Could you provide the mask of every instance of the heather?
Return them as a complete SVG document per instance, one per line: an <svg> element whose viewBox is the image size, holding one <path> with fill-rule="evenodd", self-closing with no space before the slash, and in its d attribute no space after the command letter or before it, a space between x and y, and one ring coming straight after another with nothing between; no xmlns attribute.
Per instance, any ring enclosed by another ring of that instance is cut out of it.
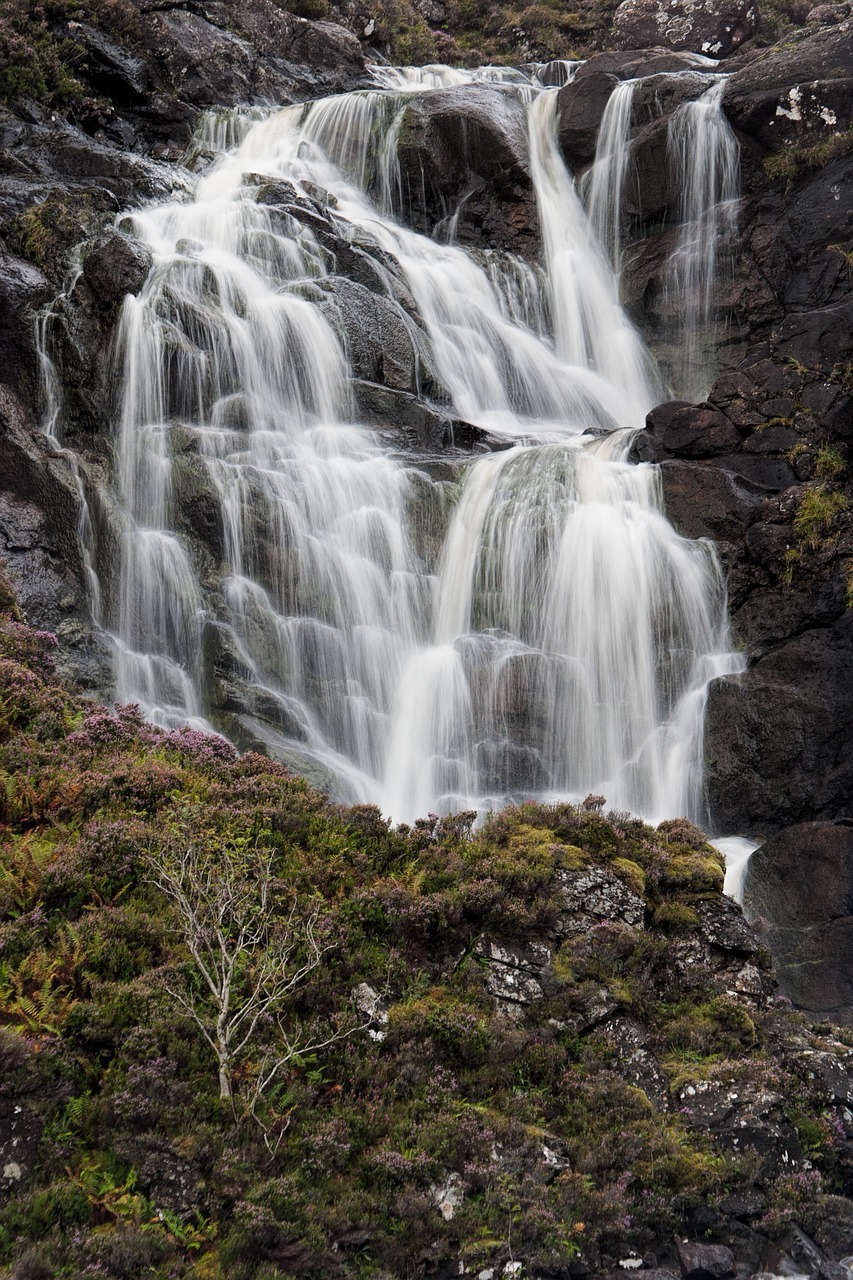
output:
<svg viewBox="0 0 853 1280"><path fill-rule="evenodd" d="M739 1189L759 1187L765 1202L759 1229L771 1240L833 1190L848 1191L844 1121L798 1050L823 1051L830 1044L773 995L765 952L755 951L753 995L738 993L732 978L695 960L702 923L722 911L720 858L693 825L673 820L655 830L590 798L580 806L527 804L494 816L476 830L470 813L392 828L372 806L337 807L274 761L193 730L164 731L144 723L133 706L107 710L60 685L52 668L55 639L9 618L0 623L0 1103L27 1113L31 1168L0 1204L0 1268L19 1280L38 1276L367 1277L450 1275L525 1261L523 1274L567 1276L610 1267L632 1250L647 1251L673 1231L696 1231L704 1213ZM732 1146L695 1122L689 1092L719 1084L753 1097L774 1096L804 1162L802 1172L781 1171L756 1148ZM234 1018L252 1034L232 1040L226 1090L216 1068L214 1000L196 956L218 909ZM588 879L616 908L576 929L566 895ZM615 1035L625 1025L643 1027L646 1076ZM174 888L180 867L196 901L194 936ZM506 976L534 974L537 991L507 996Z"/></svg>

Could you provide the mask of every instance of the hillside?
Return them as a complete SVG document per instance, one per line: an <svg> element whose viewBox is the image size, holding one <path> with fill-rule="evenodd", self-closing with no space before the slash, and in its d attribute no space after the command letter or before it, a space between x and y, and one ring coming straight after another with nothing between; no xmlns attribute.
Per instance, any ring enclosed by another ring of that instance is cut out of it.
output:
<svg viewBox="0 0 853 1280"><path fill-rule="evenodd" d="M720 856L683 820L652 829L589 798L582 806L526 804L471 830L471 814L391 829L371 807L335 807L279 765L193 731L165 732L143 724L131 706L113 716L58 683L51 670L52 639L8 618L2 624L0 940L2 1259L14 1280L67 1276L382 1277L500 1274L575 1278L643 1264L718 1276L792 1267L840 1278L853 1218L853 1049L828 1026L812 1028L777 994L767 955L722 889ZM204 958L216 921L234 955L231 1014L241 1013L273 972L295 980L267 1003L246 1045L231 1057L225 1098L205 1028L214 1035L214 1004L189 947ZM192 928L173 889L190 893Z"/></svg>

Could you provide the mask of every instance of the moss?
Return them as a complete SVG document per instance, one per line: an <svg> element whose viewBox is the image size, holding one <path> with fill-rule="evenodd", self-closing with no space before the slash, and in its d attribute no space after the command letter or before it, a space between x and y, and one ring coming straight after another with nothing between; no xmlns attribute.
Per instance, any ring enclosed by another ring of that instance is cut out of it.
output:
<svg viewBox="0 0 853 1280"><path fill-rule="evenodd" d="M27 208L12 221L6 233L6 241L12 251L34 263L52 279L60 278L65 271L69 252L97 228L99 215L97 197L89 193L70 194L65 189L51 194L45 199Z"/></svg>
<svg viewBox="0 0 853 1280"><path fill-rule="evenodd" d="M654 914L654 924L669 933L679 935L685 935L695 931L699 924L699 918L695 910L682 902L666 901L657 905Z"/></svg>
<svg viewBox="0 0 853 1280"><path fill-rule="evenodd" d="M724 880L725 870L718 858L692 853L673 856L662 870L660 883L664 888L680 890L698 894L710 892L720 892Z"/></svg>
<svg viewBox="0 0 853 1280"><path fill-rule="evenodd" d="M772 179L783 180L788 189L801 177L807 173L821 169L836 159L849 155L853 149L853 126L845 130L836 132L820 142L811 144L799 143L788 145L770 155L764 162L765 173Z"/></svg>
<svg viewBox="0 0 853 1280"><path fill-rule="evenodd" d="M629 859L616 857L612 863L612 868L627 885L639 896L644 896L646 885L646 876L641 866Z"/></svg>

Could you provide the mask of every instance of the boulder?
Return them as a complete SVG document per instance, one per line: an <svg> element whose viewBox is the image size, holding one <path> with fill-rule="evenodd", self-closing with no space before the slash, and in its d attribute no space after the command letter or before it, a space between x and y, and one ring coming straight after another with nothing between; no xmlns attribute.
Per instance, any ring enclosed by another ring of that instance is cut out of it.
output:
<svg viewBox="0 0 853 1280"><path fill-rule="evenodd" d="M383 384L395 390L414 392L418 391L421 356L427 346L427 338L394 301L342 276L331 276L321 282L322 291L328 295L328 301L321 302L319 306L343 339L353 378Z"/></svg>
<svg viewBox="0 0 853 1280"><path fill-rule="evenodd" d="M744 889L744 907L750 918L760 918L765 931L763 937L773 957L780 988L793 1002L816 1018L853 1023L853 977L849 962L853 947L853 822L841 822L810 822L787 827L753 854L748 865Z"/></svg>
<svg viewBox="0 0 853 1280"><path fill-rule="evenodd" d="M117 230L113 230L101 236L92 249L84 256L82 266L86 280L100 301L107 307L115 306L126 294L137 294L145 282L153 260L149 249L131 236Z"/></svg>
<svg viewBox="0 0 853 1280"><path fill-rule="evenodd" d="M687 402L673 401L658 406L649 413L646 420L647 441L656 452L655 461L669 457L682 458L707 458L727 454L738 449L741 442L739 433L726 416L707 405L695 406Z"/></svg>
<svg viewBox="0 0 853 1280"><path fill-rule="evenodd" d="M678 107L703 95L711 87L713 80L706 72L699 70L681 70L675 71L664 71L644 75L635 88L632 101L632 118L635 125L660 116L667 116Z"/></svg>
<svg viewBox="0 0 853 1280"><path fill-rule="evenodd" d="M726 58L754 34L759 11L753 0L705 0L701 3L691 0L623 0L614 13L615 43L623 48L645 48L662 45L675 50L687 50L716 58Z"/></svg>
<svg viewBox="0 0 853 1280"><path fill-rule="evenodd" d="M495 85L464 85L418 94L408 105L398 132L398 159L400 168L401 206L399 213L417 229L430 233L447 217L457 214L456 237L460 243L507 248L530 255L537 251L535 207L529 171L526 112L516 91Z"/></svg>
<svg viewBox="0 0 853 1280"><path fill-rule="evenodd" d="M853 619L846 613L831 625L817 626L795 599L789 605L781 593L774 592L755 606L766 629L775 628L776 636L764 635L773 646L741 676L714 681L710 687L705 732L706 787L716 829L757 835L809 817L841 818L848 813L853 786L853 765L848 746L853 726ZM808 628L796 634L798 624Z"/></svg>
<svg viewBox="0 0 853 1280"><path fill-rule="evenodd" d="M838 135L848 128L853 120L853 24L848 20L837 26L820 30L796 42L787 40L753 57L732 75L725 87L723 102L725 112L733 125L768 148L779 148L794 142L807 146L823 142Z"/></svg>
<svg viewBox="0 0 853 1280"><path fill-rule="evenodd" d="M726 1246L690 1241L678 1240L676 1248L684 1280L720 1280L735 1273L735 1260L731 1251Z"/></svg>
<svg viewBox="0 0 853 1280"><path fill-rule="evenodd" d="M581 82L572 82L559 91L559 136L561 149L569 169L575 172L593 160L601 120L609 98L618 81L618 77L609 72L602 71L585 77Z"/></svg>
<svg viewBox="0 0 853 1280"><path fill-rule="evenodd" d="M764 491L733 473L714 466L704 466L689 462L672 460L663 462L660 471L664 497L664 508L668 518L683 536L691 538L709 537L721 542L734 543L742 539Z"/></svg>
<svg viewBox="0 0 853 1280"><path fill-rule="evenodd" d="M138 57L106 35L104 31L98 30L83 22L70 20L65 26L63 34L82 52L78 74L82 74L95 89L119 102L132 103L141 101L150 85L150 71L144 60Z"/></svg>

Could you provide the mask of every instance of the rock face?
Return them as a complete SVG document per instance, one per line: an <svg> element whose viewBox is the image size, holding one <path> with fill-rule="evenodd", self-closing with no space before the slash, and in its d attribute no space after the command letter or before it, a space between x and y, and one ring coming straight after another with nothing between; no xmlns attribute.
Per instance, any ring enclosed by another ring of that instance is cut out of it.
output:
<svg viewBox="0 0 853 1280"><path fill-rule="evenodd" d="M727 82L724 95L725 109L730 121L743 133L770 149L796 142L817 142L849 127L853 113L853 27L846 21L793 43L786 42L781 48L768 50L745 61Z"/></svg>
<svg viewBox="0 0 853 1280"><path fill-rule="evenodd" d="M460 243L508 248L533 255L536 248L536 219L529 170L526 115L516 94L498 87L474 85L437 90L416 96L407 109L398 136L402 208L408 222L420 230L431 232L444 220L457 214L456 236Z"/></svg>
<svg viewBox="0 0 853 1280"><path fill-rule="evenodd" d="M599 126L612 90L619 81L649 77L635 92L632 121L637 125L647 124L651 118L667 117L678 103L705 91L708 86L707 78L684 76L694 62L693 57L663 48L635 49L594 55L581 66L572 80L559 91L560 145L568 165L575 173L594 159ZM659 165L636 165L645 181L653 171L666 168L664 156Z"/></svg>
<svg viewBox="0 0 853 1280"><path fill-rule="evenodd" d="M732 282L724 302L733 315L715 383L705 405L665 404L652 411L637 456L660 462L667 512L685 534L715 538L727 572L733 632L749 663L745 673L711 685L706 722L706 776L711 820L718 831L751 833L768 841L750 868L750 908L767 918L783 991L814 1012L850 1018L850 998L839 987L834 896L812 896L802 871L807 848L817 850L814 824L834 824L851 819L853 769L847 744L853 727L853 617L848 607L849 564L853 553L850 473L853 409L849 379L853 285L847 264L853 229L853 168L848 131L853 38L849 21L734 61L723 104L741 143L744 192ZM652 327L663 293L658 286L672 234L666 228L645 238L628 267L627 293L638 317ZM641 165L636 212L645 220L669 213L667 183L646 177L657 145L654 122L638 132L634 153ZM816 913L806 939L793 932L799 894L805 914ZM789 879L784 902L772 861L777 856ZM845 828L826 825L838 842Z"/></svg>
<svg viewBox="0 0 853 1280"><path fill-rule="evenodd" d="M753 0L704 0L703 4L694 0L622 0L614 15L615 36L617 45L623 48L644 48L661 45L677 50L687 50L717 58L726 58L755 33L759 10Z"/></svg>
<svg viewBox="0 0 853 1280"><path fill-rule="evenodd" d="M751 916L762 923L763 938L773 955L782 989L799 1005L827 1020L849 1022L853 1019L853 974L849 963L853 948L853 823L806 823L788 827L753 855L746 875L744 905Z"/></svg>

